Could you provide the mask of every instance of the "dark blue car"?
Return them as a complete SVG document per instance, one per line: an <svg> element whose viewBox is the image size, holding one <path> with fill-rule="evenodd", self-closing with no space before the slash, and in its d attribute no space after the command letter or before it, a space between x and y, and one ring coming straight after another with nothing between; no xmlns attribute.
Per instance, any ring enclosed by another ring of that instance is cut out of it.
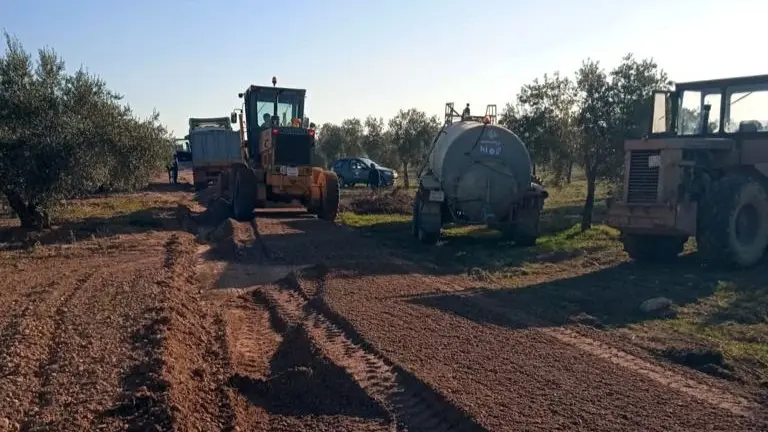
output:
<svg viewBox="0 0 768 432"><path fill-rule="evenodd" d="M368 185L369 173L373 164L379 172L382 180L383 186L393 186L399 174L394 170L380 165L369 159L361 157L349 157L338 159L331 164L331 170L335 172L339 179L339 184L343 187L353 186L357 184L361 184Z"/></svg>

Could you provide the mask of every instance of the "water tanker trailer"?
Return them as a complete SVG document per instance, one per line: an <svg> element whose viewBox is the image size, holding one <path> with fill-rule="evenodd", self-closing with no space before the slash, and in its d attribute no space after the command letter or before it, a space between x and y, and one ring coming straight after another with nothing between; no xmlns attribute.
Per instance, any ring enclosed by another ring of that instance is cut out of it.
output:
<svg viewBox="0 0 768 432"><path fill-rule="evenodd" d="M460 115L454 110L453 103L447 103L446 108L446 122L435 138L426 164L419 174L419 187L413 201L412 234L423 243L432 244L438 242L442 226L449 223L468 224L483 224L500 231L519 245L526 246L534 245L539 235L539 221L542 207L548 193L541 185L534 181L530 156L524 144L512 131L496 124L496 105L489 105L485 116L473 117L466 111Z"/></svg>

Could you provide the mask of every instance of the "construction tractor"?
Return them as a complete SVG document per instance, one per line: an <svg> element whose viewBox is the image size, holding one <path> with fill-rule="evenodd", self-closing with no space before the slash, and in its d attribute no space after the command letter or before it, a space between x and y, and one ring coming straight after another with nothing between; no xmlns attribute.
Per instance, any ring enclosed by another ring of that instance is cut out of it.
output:
<svg viewBox="0 0 768 432"><path fill-rule="evenodd" d="M273 76L272 87L252 85L238 95L243 101L242 111L231 113L230 122L240 124L242 161L233 164L229 170L220 174L218 181L218 194L230 202L234 218L241 221L253 219L253 209L267 207L271 204L299 202L308 212L326 220L335 220L339 205L339 183L335 173L314 165L315 142L315 127L304 115L305 89L275 87L278 81Z"/></svg>
<svg viewBox="0 0 768 432"><path fill-rule="evenodd" d="M620 201L609 202L608 224L620 230L625 250L633 259L663 261L673 258L682 252L685 241L695 236L700 257L707 262L745 268L758 264L768 248L768 75L762 75L675 84L675 89L653 92L650 132L642 139L625 141L625 170L623 194Z"/></svg>

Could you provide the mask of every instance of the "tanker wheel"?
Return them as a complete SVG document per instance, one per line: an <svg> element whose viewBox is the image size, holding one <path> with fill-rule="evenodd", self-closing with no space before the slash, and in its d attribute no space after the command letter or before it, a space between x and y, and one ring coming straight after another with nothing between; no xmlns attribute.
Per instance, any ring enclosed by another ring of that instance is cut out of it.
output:
<svg viewBox="0 0 768 432"><path fill-rule="evenodd" d="M675 259L683 250L687 237L654 235L625 234L622 239L624 250L633 260L644 262L663 262Z"/></svg>
<svg viewBox="0 0 768 432"><path fill-rule="evenodd" d="M440 235L440 231L439 229L435 232L424 230L422 222L423 220L422 215L422 211L424 204L420 198L414 202L417 207L415 222L414 224L415 228L412 228L416 231L415 235L421 243L428 245L435 245L439 241Z"/></svg>
<svg viewBox="0 0 768 432"><path fill-rule="evenodd" d="M417 192L414 198L412 206L411 235L412 233L413 238L418 239L419 237L419 212L420 208L419 201L420 200L419 196L419 192Z"/></svg>
<svg viewBox="0 0 768 432"><path fill-rule="evenodd" d="M232 194L232 206L234 220L243 221L251 221L254 217L253 212L256 205L256 186L257 180L255 174L250 169L241 169L236 171L235 176L235 185Z"/></svg>
<svg viewBox="0 0 768 432"><path fill-rule="evenodd" d="M336 219L338 212L340 199L339 180L335 173L329 171L324 173L323 177L324 183L321 189L321 205L317 212L318 218L325 220L333 221Z"/></svg>
<svg viewBox="0 0 768 432"><path fill-rule="evenodd" d="M764 255L768 242L768 194L764 186L754 179L742 174L728 174L714 184L703 205L698 206L700 210L697 231L697 243L699 252L704 260L712 264L741 268L751 267L759 262Z"/></svg>

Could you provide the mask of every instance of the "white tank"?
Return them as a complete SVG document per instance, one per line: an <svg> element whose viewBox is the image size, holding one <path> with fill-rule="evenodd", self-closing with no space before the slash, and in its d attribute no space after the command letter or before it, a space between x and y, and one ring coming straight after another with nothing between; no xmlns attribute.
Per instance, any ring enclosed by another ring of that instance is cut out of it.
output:
<svg viewBox="0 0 768 432"><path fill-rule="evenodd" d="M503 220L508 215L512 205L518 200L531 183L532 165L529 153L521 140L512 132L504 127L472 121L463 121L444 127L429 157L428 167L440 182L448 202L469 221L483 222L483 209L487 202L498 220Z"/></svg>

